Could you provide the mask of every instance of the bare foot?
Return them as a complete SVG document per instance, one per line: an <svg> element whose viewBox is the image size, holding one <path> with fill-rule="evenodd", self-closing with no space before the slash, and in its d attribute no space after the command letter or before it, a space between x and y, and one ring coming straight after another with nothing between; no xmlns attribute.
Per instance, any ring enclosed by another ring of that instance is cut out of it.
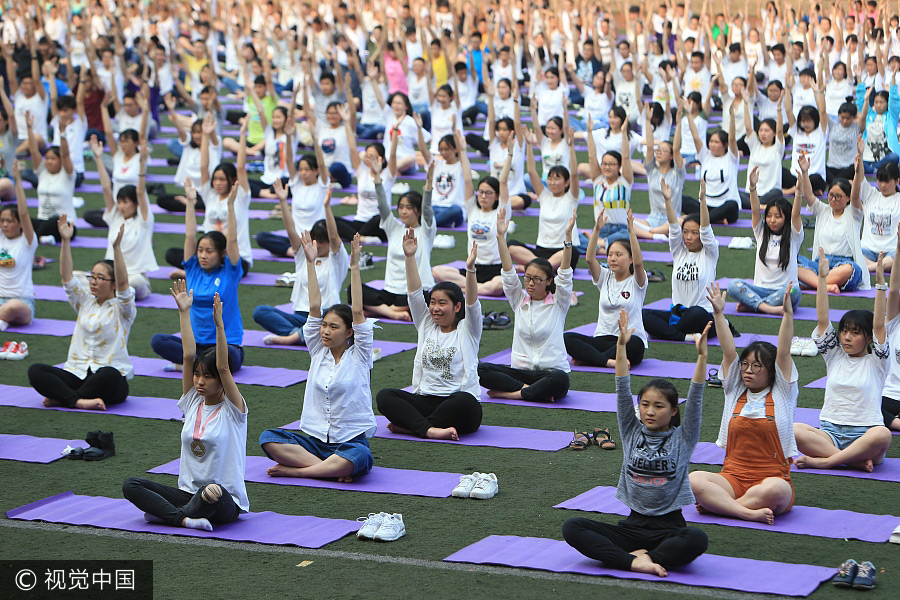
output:
<svg viewBox="0 0 900 600"><path fill-rule="evenodd" d="M358 205L358 198L354 195L341 198L340 203L342 205Z"/></svg>
<svg viewBox="0 0 900 600"><path fill-rule="evenodd" d="M615 360L613 359L608 359L606 367L614 369L615 367ZM630 360L626 360L627 364L629 369L631 365Z"/></svg>
<svg viewBox="0 0 900 600"><path fill-rule="evenodd" d="M827 287L827 293L837 295L841 293L841 290L839 285L835 284L828 284Z"/></svg>
<svg viewBox="0 0 900 600"><path fill-rule="evenodd" d="M793 464L799 469L807 468L808 466L807 461L808 457L801 455L794 459Z"/></svg>
<svg viewBox="0 0 900 600"><path fill-rule="evenodd" d="M99 410L104 411L106 410L106 406L104 402L101 398L92 398L90 399L79 399L75 404L75 408L86 410Z"/></svg>
<svg viewBox="0 0 900 600"><path fill-rule="evenodd" d="M341 483L351 483L353 480L352 476L345 476L343 477L339 477L338 476L337 481Z"/></svg>
<svg viewBox="0 0 900 600"><path fill-rule="evenodd" d="M578 298L577 294L574 290L571 295L571 299L570 304L572 306L576 306L578 303Z"/></svg>
<svg viewBox="0 0 900 600"><path fill-rule="evenodd" d="M302 477L302 469L298 467L293 467L277 464L267 469L267 474L271 477Z"/></svg>
<svg viewBox="0 0 900 600"><path fill-rule="evenodd" d="M872 459L866 459L864 460L858 461L851 463L847 463L848 468L849 467L867 472L873 472L874 468L874 464Z"/></svg>
<svg viewBox="0 0 900 600"><path fill-rule="evenodd" d="M431 439L438 439L456 441L460 440L456 428L454 427L442 428L430 427L426 434L426 438Z"/></svg>
<svg viewBox="0 0 900 600"><path fill-rule="evenodd" d="M706 509L698 502L696 504L695 502L695 507L698 513L701 514L713 514L712 512Z"/></svg>
<svg viewBox="0 0 900 600"><path fill-rule="evenodd" d="M65 406L60 402L46 397L42 399L43 406L48 407L52 407Z"/></svg>
<svg viewBox="0 0 900 600"><path fill-rule="evenodd" d="M409 322L413 321L410 312L406 311L398 310L394 312L391 318L401 321Z"/></svg>
<svg viewBox="0 0 900 600"><path fill-rule="evenodd" d="M771 526L774 522L774 512L769 508L760 508L762 509L750 510L751 515L744 519L745 520L765 523Z"/></svg>
<svg viewBox="0 0 900 600"><path fill-rule="evenodd" d="M294 333L286 336L270 335L266 335L263 340L266 345L298 345L301 341L300 333Z"/></svg>
<svg viewBox="0 0 900 600"><path fill-rule="evenodd" d="M169 278L173 280L184 279L186 278L185 270L181 269L173 269L169 274Z"/></svg>
<svg viewBox="0 0 900 600"><path fill-rule="evenodd" d="M392 423L388 423L386 427L390 432L397 434L403 434L412 435L412 431L401 427Z"/></svg>
<svg viewBox="0 0 900 600"><path fill-rule="evenodd" d="M630 569L633 572L645 573L655 575L662 577L666 577L668 572L660 565L653 562L647 553L647 550L642 550L633 551L631 554L635 556Z"/></svg>
<svg viewBox="0 0 900 600"><path fill-rule="evenodd" d="M751 307L741 303L738 303L737 308L737 312L744 313L751 313L755 312Z"/></svg>
<svg viewBox="0 0 900 600"><path fill-rule="evenodd" d="M571 361L574 367L575 366L589 366L586 362L574 359Z"/></svg>
<svg viewBox="0 0 900 600"><path fill-rule="evenodd" d="M291 247L289 247L286 252L286 255L291 258L294 258L295 254L293 248Z"/></svg>

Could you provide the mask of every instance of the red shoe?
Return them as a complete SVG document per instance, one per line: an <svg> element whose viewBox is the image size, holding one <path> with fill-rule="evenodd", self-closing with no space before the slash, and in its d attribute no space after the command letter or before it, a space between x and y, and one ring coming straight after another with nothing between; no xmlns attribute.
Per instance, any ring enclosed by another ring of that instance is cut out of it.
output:
<svg viewBox="0 0 900 600"><path fill-rule="evenodd" d="M13 341L6 341L3 346L0 350L0 360L6 359L8 353L16 347L17 347L17 343Z"/></svg>
<svg viewBox="0 0 900 600"><path fill-rule="evenodd" d="M4 355L6 360L23 360L29 355L28 346L26 342L19 342L18 344L14 344L14 346Z"/></svg>

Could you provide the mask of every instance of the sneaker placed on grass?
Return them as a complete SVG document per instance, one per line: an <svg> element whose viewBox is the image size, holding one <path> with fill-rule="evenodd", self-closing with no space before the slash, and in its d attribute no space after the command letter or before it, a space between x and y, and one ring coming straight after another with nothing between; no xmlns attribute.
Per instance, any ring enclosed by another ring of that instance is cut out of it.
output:
<svg viewBox="0 0 900 600"><path fill-rule="evenodd" d="M79 209L83 207L85 203L85 202L84 198L76 196L72 198L72 203L73 201L74 208Z"/></svg>
<svg viewBox="0 0 900 600"><path fill-rule="evenodd" d="M854 580L856 579L859 569L858 563L852 559L848 559L841 565L837 574L832 579L833 586L849 588L853 586Z"/></svg>
<svg viewBox="0 0 900 600"><path fill-rule="evenodd" d="M866 590L873 589L875 586L875 567L871 561L865 561L858 566L858 572L851 586L855 589Z"/></svg>
<svg viewBox="0 0 900 600"><path fill-rule="evenodd" d="M374 363L382 358L382 352L381 348L375 347L374 346L372 357Z"/></svg>
<svg viewBox="0 0 900 600"><path fill-rule="evenodd" d="M356 520L364 523L363 524L356 534L359 539L373 539L375 534L380 527L384 519L390 515L384 512L378 513L371 513L366 517L361 517Z"/></svg>
<svg viewBox="0 0 900 600"><path fill-rule="evenodd" d="M456 244L456 240L453 236L444 234L440 234L435 236L433 243L433 248L444 249L450 249L454 248Z"/></svg>
<svg viewBox="0 0 900 600"><path fill-rule="evenodd" d="M275 284L276 287L292 287L294 284L296 278L296 274L292 272L284 272L281 276L276 279Z"/></svg>
<svg viewBox="0 0 900 600"><path fill-rule="evenodd" d="M410 187L408 183L401 181L399 181L394 183L391 189L391 195L402 195L407 193L410 191Z"/></svg>
<svg viewBox="0 0 900 600"><path fill-rule="evenodd" d="M899 544L900 544L900 526L898 526L893 532L889 540L890 543Z"/></svg>
<svg viewBox="0 0 900 600"><path fill-rule="evenodd" d="M373 539L377 541L395 541L406 534L406 529L401 514L396 513L385 516L380 526L374 534Z"/></svg>
<svg viewBox="0 0 900 600"><path fill-rule="evenodd" d="M0 350L0 360L5 360L9 352L17 346L17 343L14 341L6 341Z"/></svg>
<svg viewBox="0 0 900 600"><path fill-rule="evenodd" d="M375 236L361 236L360 241L361 245L382 245L382 241L379 237Z"/></svg>
<svg viewBox="0 0 900 600"><path fill-rule="evenodd" d="M44 245L55 245L57 240L51 235L44 235L39 237L39 244Z"/></svg>
<svg viewBox="0 0 900 600"><path fill-rule="evenodd" d="M470 498L481 499L489 499L495 496L499 492L498 481L496 475L492 473L486 473L488 474L483 474L479 477L470 493Z"/></svg>
<svg viewBox="0 0 900 600"><path fill-rule="evenodd" d="M791 339L790 354L793 356L800 356L802 348L803 340L796 336Z"/></svg>
<svg viewBox="0 0 900 600"><path fill-rule="evenodd" d="M341 191L344 189L342 185L338 182L332 180L331 185L333 191Z"/></svg>
<svg viewBox="0 0 900 600"><path fill-rule="evenodd" d="M809 357L813 357L818 356L819 352L817 347L815 341L811 339L803 339L804 342L801 348L801 356Z"/></svg>
<svg viewBox="0 0 900 600"><path fill-rule="evenodd" d="M482 474L478 472L475 472L470 475L465 475L461 476L458 485L452 490L451 495L452 497L463 498L469 498L472 490L475 486Z"/></svg>
<svg viewBox="0 0 900 600"><path fill-rule="evenodd" d="M22 360L28 357L29 353L27 343L23 341L13 345L4 355L6 360Z"/></svg>
<svg viewBox="0 0 900 600"><path fill-rule="evenodd" d="M373 256L371 252L361 251L359 258L359 264L360 270L368 270L374 268L374 260Z"/></svg>
<svg viewBox="0 0 900 600"><path fill-rule="evenodd" d="M165 365L163 369L164 372L182 372L182 365L173 363L168 363L170 364Z"/></svg>

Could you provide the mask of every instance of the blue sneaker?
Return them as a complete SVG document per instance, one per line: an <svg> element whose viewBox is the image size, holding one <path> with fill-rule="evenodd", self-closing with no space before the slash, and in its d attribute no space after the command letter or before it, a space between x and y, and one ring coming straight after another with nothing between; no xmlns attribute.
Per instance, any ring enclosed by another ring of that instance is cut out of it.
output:
<svg viewBox="0 0 900 600"><path fill-rule="evenodd" d="M857 577L860 567L856 561L852 559L849 559L841 565L837 574L833 577L832 582L836 587L852 588L854 584L854 581Z"/></svg>
<svg viewBox="0 0 900 600"><path fill-rule="evenodd" d="M872 562L866 561L859 565L857 575L853 582L852 588L864 590L873 589L875 586L875 567Z"/></svg>

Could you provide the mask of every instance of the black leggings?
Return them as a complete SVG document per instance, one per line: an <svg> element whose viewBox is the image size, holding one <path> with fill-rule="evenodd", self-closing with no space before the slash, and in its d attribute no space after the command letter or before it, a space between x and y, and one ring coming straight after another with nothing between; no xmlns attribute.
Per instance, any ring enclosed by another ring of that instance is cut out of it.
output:
<svg viewBox="0 0 900 600"><path fill-rule="evenodd" d="M824 192L827 188L825 181L820 174L810 174L809 177L813 191L817 194ZM783 188L788 189L799 184L796 176L789 171L789 169L783 167Z"/></svg>
<svg viewBox="0 0 900 600"><path fill-rule="evenodd" d="M81 399L101 398L106 405L118 404L126 400L129 392L128 381L118 370L110 366L102 367L93 373L88 369L87 376L83 379L63 369L50 365L37 363L30 366L28 370L29 383L38 393L47 398L60 402L68 408L74 408L77 401Z"/></svg>
<svg viewBox="0 0 900 600"><path fill-rule="evenodd" d="M468 392L458 391L446 397L416 394L399 389L387 388L377 393L376 402L379 412L392 423L410 431L415 435L422 438L426 437L428 429L432 427L441 428L455 427L459 434L472 433L480 427L482 418L482 409L479 401Z"/></svg>
<svg viewBox="0 0 900 600"><path fill-rule="evenodd" d="M44 219L31 218L34 231L38 238L48 235L53 236L57 244L61 243L61 238L58 227L58 218ZM76 239L77 228L72 222L72 240Z"/></svg>
<svg viewBox="0 0 900 600"><path fill-rule="evenodd" d="M608 524L585 518L569 518L563 525L562 532L567 543L585 556L603 562L604 567L622 570L630 570L634 557L630 552L641 549L646 549L651 560L665 568L679 567L690 563L706 551L708 544L708 538L704 531L695 527L687 527L680 509L660 516L646 516L632 511L628 518L620 521L618 525Z"/></svg>
<svg viewBox="0 0 900 600"><path fill-rule="evenodd" d="M165 254L165 261L171 266L181 269L183 268L184 254L184 248L169 248ZM241 258L241 263L243 272L242 277L246 277L252 267L245 259Z"/></svg>
<svg viewBox="0 0 900 600"><path fill-rule="evenodd" d="M467 145L478 151L481 155L486 157L490 155L489 143L481 135L474 133L470 133L465 136Z"/></svg>
<svg viewBox="0 0 900 600"><path fill-rule="evenodd" d="M509 392L521 391L522 398L527 401L542 402L554 401L565 396L569 389L569 374L560 369L536 370L519 369L480 361L478 368L478 372L481 385L490 390Z"/></svg>
<svg viewBox="0 0 900 600"><path fill-rule="evenodd" d="M826 167L826 183L831 184L836 178L843 178L852 181L855 175L855 167L852 165L842 168L834 167Z"/></svg>
<svg viewBox="0 0 900 600"><path fill-rule="evenodd" d="M575 333L564 333L564 340L567 352L573 359L589 366L606 367L609 360L615 360L616 352L617 336L610 335L593 337ZM642 362L645 349L643 341L638 336L632 336L626 345L626 356L633 368Z"/></svg>
<svg viewBox="0 0 900 600"><path fill-rule="evenodd" d="M387 233L380 228L380 216L376 216L367 221L360 221L341 218L336 219L337 226L340 238L346 242L351 242L356 232L362 236L377 237L383 242L387 242Z"/></svg>
<svg viewBox="0 0 900 600"><path fill-rule="evenodd" d="M182 192L181 194L164 194L157 196L156 203L159 207L171 212L185 212L185 204L176 200L176 196L185 196ZM205 204L198 193L195 205L195 211L200 212L205 211Z"/></svg>
<svg viewBox="0 0 900 600"><path fill-rule="evenodd" d="M268 190L274 193L274 184L266 184L259 179L248 179L251 197L254 198L261 198L261 191ZM290 187L287 185L290 178L284 177L280 179L284 187L288 192L288 197L291 197Z"/></svg>
<svg viewBox="0 0 900 600"><path fill-rule="evenodd" d="M717 207L709 207L710 222L714 224L724 222L726 219L730 224L735 222L739 219L740 206L738 202L729 200L722 205ZM698 200L685 196L682 200L682 213L689 214L699 213L700 209L700 204Z"/></svg>
<svg viewBox="0 0 900 600"><path fill-rule="evenodd" d="M642 316L645 329L651 338L673 341L684 341L687 334L702 333L707 323L713 322L713 315L700 306L686 307L680 319L674 326L669 323L671 311L643 309ZM714 322L709 335L710 339L715 337L715 327Z"/></svg>
<svg viewBox="0 0 900 600"><path fill-rule="evenodd" d="M885 427L892 429L891 425L895 419L900 418L900 400L893 399L885 396L882 399L882 409L881 407Z"/></svg>
<svg viewBox="0 0 900 600"><path fill-rule="evenodd" d="M760 204L766 206L779 198L783 198L782 188L774 188L764 194L759 196L758 196ZM750 192L741 191L739 194L741 198L741 204L743 209L750 210L751 206L750 197Z"/></svg>
<svg viewBox="0 0 900 600"><path fill-rule="evenodd" d="M142 511L160 519L169 525L180 527L184 518L205 518L214 524L226 524L237 520L241 511L226 488L219 485L223 493L215 503L207 503L201 495L206 485L194 494L146 479L134 477L130 477L123 482L122 491L124 497Z"/></svg>
<svg viewBox="0 0 900 600"><path fill-rule="evenodd" d="M108 224L103 219L104 210L86 210L83 214L83 219L94 228L104 228L108 229Z"/></svg>

